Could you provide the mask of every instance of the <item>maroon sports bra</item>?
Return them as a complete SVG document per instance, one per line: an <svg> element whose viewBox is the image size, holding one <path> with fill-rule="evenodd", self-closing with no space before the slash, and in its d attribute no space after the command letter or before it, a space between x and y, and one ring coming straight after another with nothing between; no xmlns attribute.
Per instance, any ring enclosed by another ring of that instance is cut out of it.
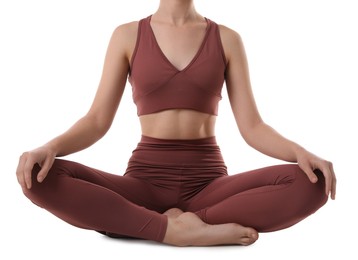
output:
<svg viewBox="0 0 358 260"><path fill-rule="evenodd" d="M218 103L221 99L221 92L225 77L226 61L220 37L218 25L212 21L206 18L207 24L206 34L198 51L190 63L183 70L178 70L165 56L158 44L150 24L151 15L139 21L137 40L134 52L130 64L129 81L132 87L133 100L137 107L137 112L138 116L157 112L169 109L190 109L214 115L218 115Z"/></svg>

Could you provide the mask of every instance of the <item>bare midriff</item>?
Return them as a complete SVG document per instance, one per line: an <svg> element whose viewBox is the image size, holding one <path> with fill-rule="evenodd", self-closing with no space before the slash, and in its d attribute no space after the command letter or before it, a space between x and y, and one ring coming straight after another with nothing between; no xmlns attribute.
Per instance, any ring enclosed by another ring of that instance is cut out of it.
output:
<svg viewBox="0 0 358 260"><path fill-rule="evenodd" d="M147 115L143 115L139 117L141 126L142 135L162 139L198 139L215 136L215 128L216 116L188 109L170 109Z"/></svg>

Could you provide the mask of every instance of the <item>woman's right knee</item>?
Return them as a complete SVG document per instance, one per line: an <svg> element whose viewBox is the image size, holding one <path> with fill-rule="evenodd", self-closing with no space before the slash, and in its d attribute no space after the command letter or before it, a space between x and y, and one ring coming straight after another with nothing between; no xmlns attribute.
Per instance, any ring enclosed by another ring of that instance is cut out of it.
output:
<svg viewBox="0 0 358 260"><path fill-rule="evenodd" d="M54 190L54 186L56 182L57 177L60 172L64 170L60 169L63 168L64 161L56 159L53 164L48 173L46 177L42 182L38 182L37 177L38 174L41 169L40 165L36 164L34 166L32 170L32 177L31 175L32 180L32 184L30 189L24 188L23 191L24 195L29 199L36 204L42 204L39 202L43 201L44 197L46 197L46 194Z"/></svg>

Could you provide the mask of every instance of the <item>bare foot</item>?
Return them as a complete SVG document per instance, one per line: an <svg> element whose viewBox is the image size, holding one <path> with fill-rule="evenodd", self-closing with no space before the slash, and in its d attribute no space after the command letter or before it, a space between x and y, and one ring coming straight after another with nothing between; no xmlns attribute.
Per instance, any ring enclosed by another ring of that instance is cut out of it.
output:
<svg viewBox="0 0 358 260"><path fill-rule="evenodd" d="M176 217L175 216L174 212L178 213L179 211L170 209L167 213L168 217L168 224L166 234L162 243L178 246L199 246L222 245L236 244L243 245L249 245L255 242L258 238L258 232L251 228L241 226L241 225L232 223L215 225L210 225L203 222L198 216L193 213L188 212L182 213Z"/></svg>

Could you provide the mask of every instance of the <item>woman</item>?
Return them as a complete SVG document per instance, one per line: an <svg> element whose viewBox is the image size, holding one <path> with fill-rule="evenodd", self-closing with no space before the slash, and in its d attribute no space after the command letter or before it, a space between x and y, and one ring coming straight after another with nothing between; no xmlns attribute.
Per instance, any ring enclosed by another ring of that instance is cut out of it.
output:
<svg viewBox="0 0 358 260"><path fill-rule="evenodd" d="M335 199L336 180L332 164L309 152L297 144L285 138L263 122L256 107L250 84L245 52L239 35L234 31L203 17L196 11L192 0L161 0L158 10L153 14L139 21L121 25L114 32L109 43L101 80L94 101L87 114L72 126L69 130L40 147L21 155L17 169L17 177L25 195L33 202L71 224L82 228L94 230L113 237L127 236L152 240L178 246L234 244L249 245L258 240L258 233L287 228L308 216L325 204L329 195ZM110 127L123 93L128 76L131 84L141 126L142 136L130 159L124 176L114 175L73 162L56 158L85 149L101 138ZM227 87L230 103L240 132L249 145L261 152L273 157L293 163L268 167L234 175L228 175L225 164L215 140L215 123L224 80Z"/></svg>

